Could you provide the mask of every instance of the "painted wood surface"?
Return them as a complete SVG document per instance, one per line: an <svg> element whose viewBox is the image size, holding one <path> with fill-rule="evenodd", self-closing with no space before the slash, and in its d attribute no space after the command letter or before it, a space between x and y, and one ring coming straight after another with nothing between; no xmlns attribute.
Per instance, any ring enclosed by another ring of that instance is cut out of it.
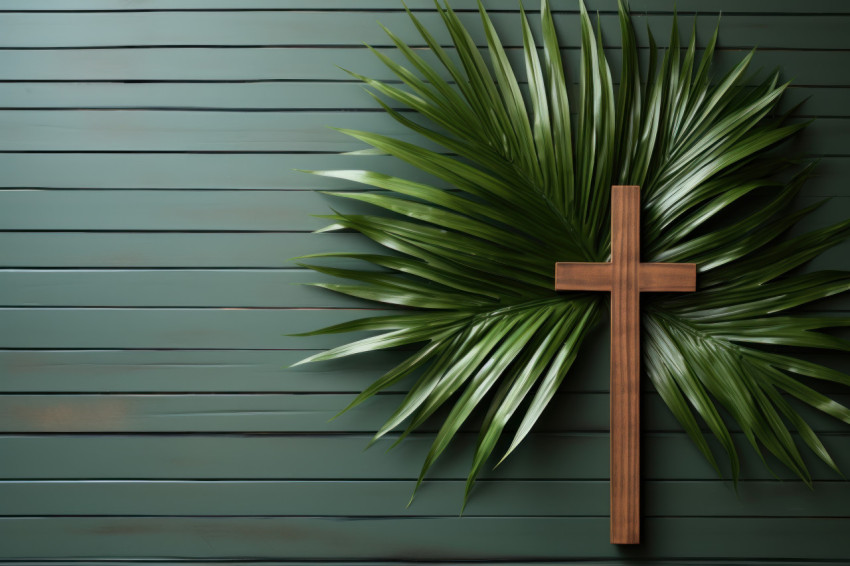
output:
<svg viewBox="0 0 850 566"><path fill-rule="evenodd" d="M331 282L333 278L302 269L230 269L226 270L146 269L117 269L113 270L93 269L7 269L0 271L0 297L4 306L146 307L321 308L362 308L375 306L367 301L311 286L314 282Z"/></svg>
<svg viewBox="0 0 850 566"><path fill-rule="evenodd" d="M0 0L0 11L111 10L194 10L229 9L258 10L320 10L333 11L353 9L348 0ZM677 7L680 13L698 12L703 13L730 12L765 13L765 6L762 0L715 0L709 4L696 0L679 0ZM772 0L770 13L831 14L850 13L850 8L844 2L833 0L812 0L803 6L796 0ZM356 9L363 10L400 11L400 5L393 0L359 0ZM634 11L670 11L668 0L631 0ZM616 0L590 0L586 3L590 9L612 12L617 10ZM489 9L506 10L516 10L517 4L512 0L489 0L486 5ZM407 0L405 5L414 10L429 10L433 8L432 0ZM458 10L477 10L477 0L454 0L451 5ZM558 12L576 12L577 8L568 4L559 4L552 9Z"/></svg>
<svg viewBox="0 0 850 566"><path fill-rule="evenodd" d="M268 392L229 394L219 393L139 394L50 394L46 392L0 396L0 429L11 433L130 432L161 433L202 432L274 432L369 433L378 430L402 399L402 392L378 395L363 412L351 411L338 418L333 418L356 397L352 394L328 393L274 393ZM575 391L559 395L553 402L553 410L539 421L537 431L549 432L609 430L609 393ZM677 432L681 428L653 392L643 392L641 402L645 410L645 430L656 432ZM801 412L805 415L816 432L840 433L844 431L844 423L804 407ZM425 423L421 430L435 432L439 422ZM471 431L481 424L476 416L464 430ZM835 395L836 400L845 404L850 401L849 395ZM739 430L734 424L729 430Z"/></svg>
<svg viewBox="0 0 850 566"><path fill-rule="evenodd" d="M0 107L27 109L117 109L222 110L284 111L319 110L377 112L373 100L358 82L329 81L304 83L294 82L257 81L220 83L212 90L205 83L155 82L137 84L117 82L98 83L86 82L18 82L0 83ZM779 107L786 110L802 103L798 116L844 116L847 87L797 86L791 83ZM569 84L568 89L570 96L579 96L579 84ZM390 107L403 108L399 103L389 100ZM526 85L521 85L521 90L526 91Z"/></svg>
<svg viewBox="0 0 850 566"><path fill-rule="evenodd" d="M464 481L447 479L426 485L428 498L418 498L412 507L405 506L415 484L415 480L214 480L98 480L78 481L56 480L0 481L0 495L5 513L21 517L61 515L135 516L277 516L288 515L386 517L457 517ZM692 517L696 508L703 517L750 517L752 506L758 505L761 517L794 517L807 514L840 518L846 515L840 482L817 481L813 491L802 485L792 488L775 481L747 481L736 491L730 484L719 481L665 481L645 481L644 489L646 517ZM603 480L516 480L511 481L481 480L476 487L476 494L487 494L472 499L464 510L464 517L563 517L566 513L589 517L608 517L608 482Z"/></svg>
<svg viewBox="0 0 850 566"><path fill-rule="evenodd" d="M354 365L345 360L293 367L281 375L281 369L288 367L312 352L304 350L108 350L101 349L64 350L23 349L19 350L0 350L0 366L3 378L0 382L0 391L8 393L113 393L117 392L146 393L168 392L189 393L202 392L357 393L374 380L376 375L386 371L402 360L403 352L383 351L362 355ZM567 392L607 392L609 385L609 330L604 325L596 329L577 364L575 374L561 386ZM822 356L819 360L846 372L850 370L847 358ZM645 382L644 392L652 392L651 386ZM396 385L393 390L400 390L408 385ZM832 393L840 393L840 389L832 388Z"/></svg>
<svg viewBox="0 0 850 566"><path fill-rule="evenodd" d="M13 110L0 112L0 151L156 151L171 152L194 151L219 152L287 152L318 151L341 152L364 149L364 144L329 127L366 130L436 149L436 145L431 144L385 115L369 113L298 112L240 113L228 112L152 111L67 111ZM845 156L850 140L844 119L824 118L814 122L804 134L808 151L818 155Z"/></svg>
<svg viewBox="0 0 850 566"><path fill-rule="evenodd" d="M325 233L316 235L303 232L115 232L12 231L0 233L0 261L5 268L98 268L147 267L170 268L293 268L298 266L297 257L301 255L339 251L370 253L384 251L379 245L351 234L341 233ZM848 269L850 244L843 243L808 264L811 269L819 268ZM354 260L341 260L336 264L351 266L360 264Z"/></svg>
<svg viewBox="0 0 850 566"><path fill-rule="evenodd" d="M263 47L300 46L314 44L360 46L364 43L375 46L393 46L392 41L377 24L378 20L399 36L411 38L411 45L424 45L413 24L404 12L397 10L386 12L352 11L347 14L345 26L336 26L334 34L326 34L325 28L333 14L311 11L235 11L108 12L26 12L5 14L0 24L0 47L13 48L41 47L206 46L213 45ZM850 21L850 15L772 15L770 27L764 26L760 16L727 14L723 18L723 48L768 48L850 49L850 38L843 32ZM641 45L648 45L647 25L651 27L656 38L669 38L672 21L666 14L643 15L636 8L633 12L636 36ZM516 24L516 12L497 12L490 15L506 47L522 47L522 31ZM564 31L561 46L565 48L580 47L579 14L554 14L555 25ZM438 15L429 10L417 16L441 44L449 44L451 40ZM599 21L609 46L619 46L619 21L616 13L599 15ZM477 45L487 45L477 12L459 14L460 19ZM717 24L717 13L697 18L697 33L709 38ZM530 24L535 34L540 32L538 20L532 19Z"/></svg>
<svg viewBox="0 0 850 566"><path fill-rule="evenodd" d="M388 435L366 451L372 434L272 433L92 434L9 434L0 436L0 448L7 457L0 466L0 480L36 479L282 479L303 480L396 479L415 480L434 436L428 433L414 434L389 451L398 434ZM482 471L482 477L501 480L526 479L608 480L609 474L609 439L607 431L536 433L517 451L518 458L508 458L499 468ZM644 477L648 480L717 481L717 472L703 462L698 451L684 433L643 433ZM435 482L447 479L464 480L468 473L468 459L478 433L462 433L429 475ZM794 476L766 454L767 462L775 467L775 477L752 450L743 450L741 461L747 480L789 479L788 488L793 490ZM822 434L825 447L833 453L840 467L850 465L850 438L843 434ZM803 455L815 481L838 481L841 477L808 452ZM740 432L731 434L736 445L747 442Z"/></svg>
<svg viewBox="0 0 850 566"><path fill-rule="evenodd" d="M241 189L264 190L307 190L322 189L343 190L362 187L326 177L301 173L294 169L368 169L391 175L402 175L416 181L440 184L431 177L405 167L403 163L385 156L354 156L335 154L224 154L185 153L181 154L145 153L86 153L74 152L52 153L30 153L10 152L0 154L0 161L4 174L0 180L0 187L11 189L34 189L41 188L138 190L153 189L232 190ZM813 176L803 187L803 193L814 197L850 196L850 186L837 180L850 173L850 157L822 157Z"/></svg>
<svg viewBox="0 0 850 566"><path fill-rule="evenodd" d="M317 216L316 212L332 208L345 214L377 214L381 209L355 200L337 197L317 191L276 191L140 190L136 191L86 190L0 190L0 223L8 230L35 232L58 231L91 232L109 231L162 232L232 232L253 233L274 232L295 233L312 231L328 226L329 220ZM843 208L850 205L849 197L832 197L831 204L816 213L808 225L839 219ZM824 202L822 197L800 197L800 206L815 205ZM648 271L642 268L642 286L652 285L653 267ZM367 188L353 184L342 186L353 190Z"/></svg>
<svg viewBox="0 0 850 566"><path fill-rule="evenodd" d="M460 443L439 465L412 507L405 506L431 438L420 433L387 454L384 443L363 452L372 432L406 389L402 383L361 410L328 422L356 393L402 358L403 352L380 352L356 360L282 369L335 340L281 336L364 314L365 303L301 284L322 279L298 268L290 258L310 252L376 250L352 234L310 235L332 201L318 190L363 190L360 186L300 173L293 169L364 168L434 182L387 157L349 157L333 152L360 147L325 126L402 132L337 65L381 78L392 78L361 43L387 44L378 20L417 44L399 3L387 0L199 0L0 0L0 334L0 561L6 566L60 566L98 561L99 566L132 566L140 558L161 565L214 565L223 559L286 566L402 564L429 559L446 564L487 559L510 565L531 561L581 561L587 565L728 563L838 566L847 562L848 483L813 461L814 492L793 481L776 481L751 451L744 452L744 481L736 490L711 470L644 382L646 544L633 553L616 553L608 544L608 328L601 327L527 447L480 482L463 518L458 514L476 423L464 429ZM793 80L785 107L808 98L797 115L820 118L794 147L806 155L825 155L800 204L836 196L808 226L846 219L850 160L850 114L845 103L850 82L850 3L830 0L677 0L685 32L695 12L702 41L723 12L718 72L736 63L750 45L760 45L753 65ZM850 437L845 424L812 414L811 421L846 472L850 467ZM632 0L641 38L650 20L664 46L672 0ZM569 68L578 69L575 4L555 5ZM486 0L510 45L519 45L515 0ZM600 10L606 44L618 45L614 0L588 0L589 10ZM807 268L850 268L846 245ZM436 21L430 0L407 1L427 23ZM474 0L453 0L464 19L476 25ZM850 372L847 358L821 356L814 359ZM841 298L819 307L837 313L850 308ZM612 73L619 74L619 52L613 50ZM333 203L349 211L364 210L351 203ZM509 56L521 63L519 49L509 48Z"/></svg>
<svg viewBox="0 0 850 566"><path fill-rule="evenodd" d="M351 69L376 79L393 79L394 75L366 49L361 47L267 47L250 48L206 47L187 47L172 49L162 47L89 49L8 49L0 51L0 80L73 80L85 82L96 81L244 81L283 80L287 77L313 81L350 81L350 76L339 68ZM850 52L843 50L766 50L758 53L755 63L766 69L782 68L784 77L792 78L797 86L850 86L850 77L832 70L846 67L850 58ZM740 49L716 52L715 62L719 73L732 68L744 55ZM578 69L580 61L578 49L565 49L563 55L566 68ZM612 75L620 76L620 53L614 49L608 56ZM523 64L521 50L511 49L506 54L512 64ZM641 65L648 64L648 51L640 50ZM390 48L378 48L379 52L392 56ZM331 15L328 26L332 27L336 20Z"/></svg>
<svg viewBox="0 0 850 566"><path fill-rule="evenodd" d="M623 552L607 542L607 519L595 517L538 518L534 517L475 517L435 519L431 517L386 518L264 517L114 517L54 518L0 518L0 536L9 542L0 552L1 557L18 559L31 556L30 547L38 540L34 532L50 539L51 545L39 544L38 558L69 557L84 560L106 554L112 558L208 559L212 556L234 560L262 560L282 555L301 560L390 560L412 551L421 560L435 561L480 559L496 560L501 556L511 556L513 560L554 560L566 553L594 559L621 558ZM720 559L732 552L744 558L835 560L847 555L850 543L829 544L837 538L843 540L850 523L847 519L785 518L676 518L649 519L647 530L653 532L643 545L628 553L632 559L648 557L668 559ZM749 533L749 537L733 539L720 546L716 541L729 528ZM320 541L335 541L323 546Z"/></svg>

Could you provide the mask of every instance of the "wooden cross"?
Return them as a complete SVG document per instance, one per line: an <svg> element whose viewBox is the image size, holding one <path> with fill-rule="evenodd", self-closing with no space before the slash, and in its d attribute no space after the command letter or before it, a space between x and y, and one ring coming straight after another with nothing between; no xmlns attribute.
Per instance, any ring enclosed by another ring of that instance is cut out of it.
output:
<svg viewBox="0 0 850 566"><path fill-rule="evenodd" d="M610 528L611 544L636 544L640 542L640 413L640 334L639 305L641 292L681 292L694 291L696 287L696 264L640 263L640 195L638 186L613 186L612 191L611 262L606 263L556 263L555 290L611 291L611 344L610 417L611 450L610 467Z"/></svg>

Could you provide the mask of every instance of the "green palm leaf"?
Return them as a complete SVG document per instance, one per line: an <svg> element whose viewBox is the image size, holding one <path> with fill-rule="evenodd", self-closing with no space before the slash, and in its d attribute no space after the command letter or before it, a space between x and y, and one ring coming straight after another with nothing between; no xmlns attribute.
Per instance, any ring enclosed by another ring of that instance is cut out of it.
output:
<svg viewBox="0 0 850 566"><path fill-rule="evenodd" d="M467 483L466 501L476 478L510 429L500 462L526 437L568 374L590 330L604 317L605 299L597 295L553 292L553 264L558 261L605 261L610 253L609 201L611 184L642 186L643 260L698 263L698 291L687 295L646 297L643 318L644 370L665 403L709 462L720 471L707 431L726 455L734 480L740 476L739 453L729 429L736 426L758 454L769 453L807 483L811 478L800 449L806 447L835 469L831 456L788 398L850 423L850 410L811 387L817 380L850 385L850 376L800 358L798 347L848 351L850 343L825 333L824 329L850 326L850 319L801 312L798 307L850 289L850 274L838 271L802 273L798 267L850 236L850 221L789 238L785 234L816 207L797 210L793 203L812 166L798 168L774 149L806 126L775 114L784 89L775 74L752 87L745 81L753 52L721 78L712 79L710 70L718 34L714 34L698 60L695 31L683 51L675 18L670 45L661 60L651 33L649 70L643 73L627 5L619 4L624 63L616 90L600 39L582 2L580 6L581 59L578 98L571 100L549 2L542 0L542 37L535 40L524 10L519 21L523 34L523 64L514 66L484 8L478 4L488 49L480 50L449 5L435 5L453 43L447 50L407 11L438 64L432 65L387 29L405 64L374 51L402 84L391 84L350 73L364 82L392 118L421 136L424 146L362 131L342 131L372 147L363 153L391 154L450 186L450 190L365 170L311 172L365 185L375 191L330 194L372 205L376 215L331 214L329 230L353 230L386 248L385 254L323 254L315 257L361 261L357 269L304 264L317 271L349 282L319 284L330 290L404 309L398 314L356 320L312 333L374 331L379 334L310 357L300 363L332 359L379 349L416 346L409 357L360 394L345 411L414 373L417 381L375 438L404 426L400 441L445 406L448 412L423 465L417 486L463 425L480 409L484 416Z"/></svg>

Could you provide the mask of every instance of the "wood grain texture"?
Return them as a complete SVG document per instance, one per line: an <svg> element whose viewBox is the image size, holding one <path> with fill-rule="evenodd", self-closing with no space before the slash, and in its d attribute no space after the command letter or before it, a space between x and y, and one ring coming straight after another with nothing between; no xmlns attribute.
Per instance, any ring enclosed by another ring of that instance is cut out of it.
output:
<svg viewBox="0 0 850 566"><path fill-rule="evenodd" d="M697 268L696 264L644 263L640 263L638 269L639 292L692 292L696 290L696 284Z"/></svg>
<svg viewBox="0 0 850 566"><path fill-rule="evenodd" d="M569 290L588 291L612 291L612 265L608 263L598 264L593 263L559 262L555 264L555 290L565 291Z"/></svg>
<svg viewBox="0 0 850 566"><path fill-rule="evenodd" d="M640 306L639 272L640 252L640 189L635 186L614 186L612 190L611 213L611 256L612 272L611 295L611 384L610 400L611 444L611 542L617 544L638 544L640 540Z"/></svg>

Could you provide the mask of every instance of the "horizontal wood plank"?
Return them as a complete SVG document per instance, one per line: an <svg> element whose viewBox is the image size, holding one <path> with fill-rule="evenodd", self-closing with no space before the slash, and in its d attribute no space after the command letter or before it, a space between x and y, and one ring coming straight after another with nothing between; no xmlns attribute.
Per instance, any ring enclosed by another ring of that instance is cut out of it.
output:
<svg viewBox="0 0 850 566"><path fill-rule="evenodd" d="M145 233L71 232L0 232L0 265L4 268L44 268L51 267L94 268L151 267L182 268L269 268L296 267L296 256L327 252L350 252L383 253L386 249L358 234L334 233L313 234L305 233L150 232ZM809 264L811 269L847 269L850 256L846 253L850 245L845 242L828 251ZM336 266L361 267L362 262L351 260L333 261ZM843 213L840 209L833 209L838 215Z"/></svg>
<svg viewBox="0 0 850 566"><path fill-rule="evenodd" d="M359 392L384 373L403 360L404 352L377 352L359 355L355 363L345 360L310 364L284 369L315 352L300 350L235 350L231 351L187 350L0 350L0 391L21 393L76 392L312 392ZM585 389L607 388L607 368L576 374ZM408 381L391 388L397 391L409 386ZM574 387L574 379L565 383L564 388ZM600 336L601 342L605 344L605 336Z"/></svg>
<svg viewBox="0 0 850 566"><path fill-rule="evenodd" d="M381 208L350 199L341 198L313 191L178 191L30 190L0 190L0 227L5 230L40 231L192 231L207 232L228 231L251 232L281 231L292 232L317 230L328 225L330 220L316 217L336 210L344 214L376 214L389 217L394 214ZM840 210L829 215L828 221L840 221L840 212L850 208L850 194L832 199L830 207ZM820 202L822 198L805 196L797 201L801 208ZM352 184L345 188L359 188Z"/></svg>
<svg viewBox="0 0 850 566"><path fill-rule="evenodd" d="M44 518L0 519L0 537L8 541L0 551L0 557L7 558L157 558L306 559L317 560L352 559L483 560L511 556L514 560L533 559L561 560L573 556L588 558L622 558L622 550L606 543L608 518L399 518L360 518L353 520L305 517L301 518ZM730 556L765 559L839 559L848 555L850 544L844 535L850 526L850 519L713 518L658 518L645 521L645 544L628 551L631 558L720 558ZM49 545L42 543L44 536L51 541Z"/></svg>
<svg viewBox="0 0 850 566"><path fill-rule="evenodd" d="M277 10L352 10L352 4L346 0L91 0L1 0L0 10L52 11L61 10L201 10L226 9ZM836 13L850 13L850 9L844 3L831 0L812 0L803 4L795 0L774 0L767 5L761 0L714 0L709 6L699 0L638 0L631 0L630 5L635 12L652 11L672 11L674 4L680 13L694 12L711 13L718 11L725 13L799 13L803 14ZM356 10L400 11L399 4L394 0L359 0L356 6ZM588 10L615 12L617 8L616 0L588 0ZM485 5L488 9L516 11L517 7L515 0L486 0ZM415 10L433 10L432 0L407 0L405 5ZM452 0L452 6L457 10L477 10L477 0ZM561 12L577 12L577 7L567 4L558 4L552 9Z"/></svg>
<svg viewBox="0 0 850 566"><path fill-rule="evenodd" d="M372 433L378 430L403 400L403 393L382 394L334 419L356 396L352 394L263 394L148 394L0 395L0 433L139 432L151 433L184 432L313 432L328 433L343 432ZM555 397L545 415L535 426L539 432L604 431L609 429L609 399L607 393L566 393ZM651 432L679 432L681 427L655 392L643 394L642 404L645 415L642 429ZM800 412L816 432L850 432L845 423L805 407ZM441 418L427 422L421 431L436 432ZM478 414L463 429L478 430L482 421ZM846 406L850 405L850 395L833 395L834 400ZM738 430L733 422L729 430ZM281 372L281 378L286 378L286 372Z"/></svg>
<svg viewBox="0 0 850 566"><path fill-rule="evenodd" d="M434 149L438 147L391 119L389 115L378 113L286 112L252 113L174 111L68 111L0 110L0 151L154 151L299 152L307 151L339 152L363 149L368 146L330 127L368 131L419 144ZM798 143L811 153L834 156L848 156L850 141L850 120L824 118L815 121L798 137Z"/></svg>
<svg viewBox="0 0 850 566"><path fill-rule="evenodd" d="M357 355L356 364L347 359L288 367L315 352L300 350L233 350L229 351L151 350L0 350L0 391L17 393L82 392L220 392L306 393L315 392L357 393L405 358L405 352L380 351ZM598 329L585 347L585 356L578 360L570 379L561 386L563 391L608 391L608 370L605 362L608 352L608 335L606 329ZM410 379L390 387L389 391L402 391L410 386Z"/></svg>
<svg viewBox="0 0 850 566"><path fill-rule="evenodd" d="M206 83L174 82L127 83L123 82L0 82L0 108L67 108L137 109L210 110L220 109L253 111L296 110L378 111L379 107L360 82L251 82L219 83L213 89ZM849 89L840 87L799 87L791 85L780 101L780 110L788 110L800 103L797 115L824 117L845 117L850 111L845 104ZM572 100L577 100L580 95L578 84L572 84L568 89ZM403 104L388 100L389 105L396 108L404 108ZM526 84L520 89L527 93Z"/></svg>
<svg viewBox="0 0 850 566"><path fill-rule="evenodd" d="M313 286L309 283L340 281L312 271L297 269L226 270L183 270L177 269L155 270L0 270L0 306L41 307L49 306L108 307L291 307L374 308L375 303Z"/></svg>
<svg viewBox="0 0 850 566"><path fill-rule="evenodd" d="M296 170L366 169L445 187L439 181L390 156L354 156L334 154L168 154L146 153L13 153L0 153L0 167L5 172L0 181L0 188L128 189L289 190L327 189L334 190L363 189L363 185L349 183L328 177L306 174ZM840 180L850 176L850 158L845 157L821 158L813 177L806 181L803 191L807 196L850 196L850 189Z"/></svg>
<svg viewBox="0 0 850 566"><path fill-rule="evenodd" d="M133 191L0 190L0 226L5 230L118 230L123 231L154 230L225 231L313 231L329 225L329 221L315 216L338 210L344 213L373 214L384 209L312 191Z"/></svg>
<svg viewBox="0 0 850 566"><path fill-rule="evenodd" d="M307 336L294 335L357 319L399 313L395 311L372 309L324 309L306 308L284 309L226 308L207 309L189 308L70 308L0 308L0 348L81 349L156 349L161 348L184 349L325 349L366 337L367 333L330 334Z"/></svg>
<svg viewBox="0 0 850 566"><path fill-rule="evenodd" d="M169 151L328 152L338 152L363 149L366 145L331 128L364 129L410 141L419 138L387 115L376 113L283 112L265 113L139 111L0 111L0 137L0 151ZM426 142L431 149L437 146Z"/></svg>
<svg viewBox="0 0 850 566"><path fill-rule="evenodd" d="M196 268L205 267L270 268L297 267L297 261L292 258L310 254L341 251L374 253L386 250L363 237L351 238L352 234L334 233L313 234L301 232L257 233L196 232L122 233L68 232L1 232L0 237L0 264L4 267L161 267ZM352 261L349 266L360 265Z"/></svg>
<svg viewBox="0 0 850 566"><path fill-rule="evenodd" d="M0 153L0 164L6 173L0 181L0 186L7 188L143 189L280 190L342 190L365 187L322 176L309 174L297 170L367 169L422 182L436 182L434 178L390 156L354 156L338 154L207 154L199 153L177 154L139 153L11 153ZM850 171L850 157L824 161L829 168L826 172Z"/></svg>
<svg viewBox="0 0 850 566"><path fill-rule="evenodd" d="M328 177L308 174L297 170L350 169L369 169L422 182L435 182L434 178L390 156L355 156L330 153L308 154L214 154L192 153L171 154L153 153L11 153L0 153L0 162L6 173L0 183L3 188L149 189L274 190L343 190L363 187ZM840 158L828 162L841 171L850 170L850 159Z"/></svg>
<svg viewBox="0 0 850 566"><path fill-rule="evenodd" d="M313 47L291 48L186 48L177 49L159 48L133 49L10 49L0 51L0 80L140 81L193 81L322 80L347 81L352 79L340 67L377 79L395 79L394 75L378 58L365 48L321 48ZM850 77L835 71L850 65L850 51L779 50L758 52L752 63L753 68L782 69L784 77L797 85L818 86L850 86ZM746 54L740 50L717 51L715 58L715 77L734 67ZM566 49L564 53L564 67L576 74L581 65L578 49ZM620 74L620 51L612 50L606 54L614 77ZM508 58L517 69L525 68L521 49L508 49ZM647 49L639 53L645 69L649 58ZM396 55L394 49L382 48L378 50L391 56Z"/></svg>
<svg viewBox="0 0 850 566"><path fill-rule="evenodd" d="M106 480L70 481L37 480L33 481L0 481L0 497L3 501L2 514L8 516L98 515L103 516L304 516L413 516L456 517L463 497L464 481L448 480L428 483L412 507L403 505L413 491L416 482L401 480L317 481L232 481ZM765 517L846 517L850 492L842 482L817 482L811 490L800 482L758 481L741 482L737 490L727 481L652 481L644 483L645 517L693 517L696 513L704 517L760 516ZM477 483L473 496L464 510L464 517L491 516L535 517L592 516L607 517L608 511L608 481L520 480L484 480Z"/></svg>
<svg viewBox="0 0 850 566"><path fill-rule="evenodd" d="M58 349L81 348L139 348L314 349L329 348L350 341L367 337L367 333L352 333L345 335L294 336L293 333L305 332L363 317L385 315L393 312L380 310L308 309L247 309L243 308L199 309L28 309L0 308L0 348L39 348Z"/></svg>
<svg viewBox="0 0 850 566"><path fill-rule="evenodd" d="M19 393L135 392L139 393L198 392L242 393L249 392L285 393L289 392L310 393L320 392L358 393L385 372L403 360L405 353L382 351L359 355L355 358L289 367L313 352L298 350L94 350L0 350L0 391ZM561 391L608 392L609 331L602 324L589 337L568 379L562 385ZM818 360L844 372L850 372L850 363L845 356L821 354ZM409 387L409 380L391 387L390 391L402 391ZM653 392L651 384L644 379L644 391Z"/></svg>
<svg viewBox="0 0 850 566"><path fill-rule="evenodd" d="M398 434L387 435L367 450L371 435L341 434L186 434L160 435L124 434L0 435L0 450L5 456L0 468L0 479L18 480L31 479L305 479L315 480L392 479L416 480L434 434L413 434L389 451ZM480 477L498 479L558 479L565 480L608 479L608 433L579 433L534 433L495 470L485 466ZM715 480L718 475L684 433L647 433L643 435L644 477L650 480ZM428 478L465 480L478 433L460 433L428 474ZM775 479L740 433L732 433L741 454L742 480ZM841 469L850 470L850 435L822 435L822 441ZM801 451L814 480L838 480L839 476L807 451ZM795 478L769 454L765 456L778 478L791 480ZM728 477L728 466L723 464L724 474Z"/></svg>
<svg viewBox="0 0 850 566"><path fill-rule="evenodd" d="M37 12L7 13L0 21L0 47L10 48L146 46L263 46L360 45L391 46L392 42L380 27L377 20L412 45L424 45L415 27L406 14L400 11L384 12L380 14L360 11L345 12L346 26L338 25L339 11L279 11L119 12L69 12L57 13ZM779 15L763 14L724 14L720 40L725 48L750 48L757 45L761 48L849 49L850 39L844 32L850 19L842 15ZM647 26L665 46L673 21L668 15L646 15L635 9L631 15L639 45L648 45ZM490 16L505 46L522 47L522 30L518 14L493 12ZM555 13L554 18L563 47L580 47L580 15L573 13ZM417 15L419 19L441 45L451 44L451 38L439 15L432 10ZM618 15L600 14L599 20L607 45L616 46L620 44ZM479 15L475 12L458 14L476 45L487 45ZM698 35L708 41L717 24L717 12L695 18ZM536 14L529 19L532 28L539 38L539 19ZM691 18L685 16L681 25L686 34L691 28Z"/></svg>
<svg viewBox="0 0 850 566"><path fill-rule="evenodd" d="M313 283L341 282L340 279L301 269L226 269L222 270L200 269L0 269L0 307L170 307L339 308L375 308L376 303L309 285ZM818 303L817 307L840 311L850 310L850 296L839 295Z"/></svg>
<svg viewBox="0 0 850 566"><path fill-rule="evenodd" d="M335 394L293 395L264 393L231 395L218 394L166 395L159 394L137 395L0 395L0 433L44 432L59 433L82 432L316 432L331 433L342 432L375 433L403 399L403 393L381 394L360 407L333 420L356 396ZM558 398L548 418L539 424L539 431L599 430L608 429L608 395L601 394L578 394L570 399ZM679 430L656 395L648 395L646 401L656 416L647 422L648 430ZM421 430L435 432L435 421ZM843 431L843 427L830 424L833 430ZM480 427L480 418L474 423Z"/></svg>

